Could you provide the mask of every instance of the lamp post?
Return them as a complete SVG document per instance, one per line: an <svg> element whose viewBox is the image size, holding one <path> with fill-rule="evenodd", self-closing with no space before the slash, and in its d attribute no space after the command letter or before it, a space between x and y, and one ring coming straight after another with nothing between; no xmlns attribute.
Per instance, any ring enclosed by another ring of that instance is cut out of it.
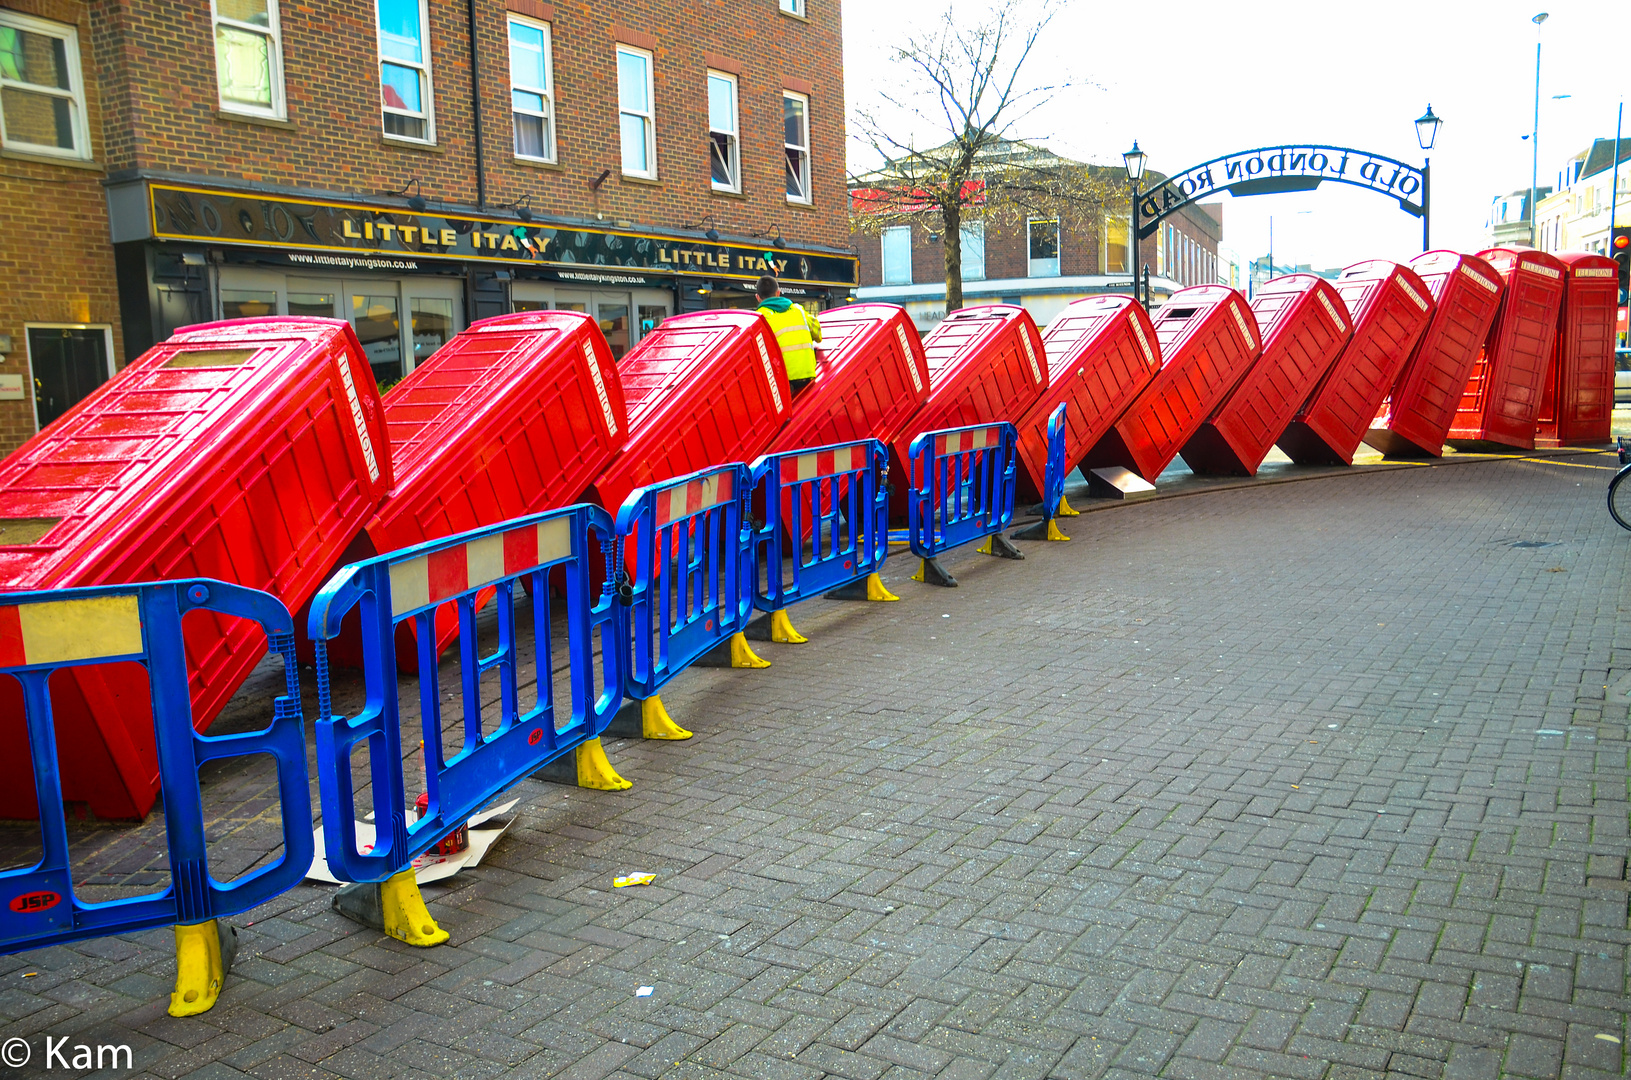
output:
<svg viewBox="0 0 1631 1080"><path fill-rule="evenodd" d="M1420 148L1425 152L1433 148L1438 128L1442 121L1433 113L1430 103L1424 114L1414 122ZM1430 248L1430 158L1424 157L1424 164L1422 172L1422 218L1423 222L1422 245L1424 253Z"/></svg>
<svg viewBox="0 0 1631 1080"><path fill-rule="evenodd" d="M1123 155L1130 186L1131 201L1130 232L1127 249L1127 268L1132 276L1135 301L1139 298L1137 259L1139 247L1140 185L1145 168L1146 156L1139 147L1135 138L1132 148ZM1150 305L1147 287L1142 301L1147 311Z"/></svg>
<svg viewBox="0 0 1631 1080"><path fill-rule="evenodd" d="M1532 147L1532 171L1528 210L1531 223L1531 248L1538 248L1538 216L1535 208L1538 197L1538 129L1541 47L1540 27L1549 17L1548 13L1542 12L1532 17L1532 21L1537 27L1534 109L1531 139Z"/></svg>

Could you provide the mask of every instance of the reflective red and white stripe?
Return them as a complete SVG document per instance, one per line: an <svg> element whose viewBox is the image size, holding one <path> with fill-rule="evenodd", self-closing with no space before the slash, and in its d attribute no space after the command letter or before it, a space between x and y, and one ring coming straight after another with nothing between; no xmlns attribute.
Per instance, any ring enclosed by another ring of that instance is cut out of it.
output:
<svg viewBox="0 0 1631 1080"><path fill-rule="evenodd" d="M1001 440L1001 429L998 425L967 430L955 431L935 437L935 451L937 456L944 456L998 446Z"/></svg>
<svg viewBox="0 0 1631 1080"><path fill-rule="evenodd" d="M393 618L479 590L503 579L572 556L571 517L565 516L483 537L391 565L389 569Z"/></svg>
<svg viewBox="0 0 1631 1080"><path fill-rule="evenodd" d="M679 520L730 502L733 497L733 471L726 470L709 475L666 490L656 493L655 525L659 529Z"/></svg>
<svg viewBox="0 0 1631 1080"><path fill-rule="evenodd" d="M780 464L781 482L785 484L822 478L859 470L866 467L868 459L865 444L854 444L784 457Z"/></svg>
<svg viewBox="0 0 1631 1080"><path fill-rule="evenodd" d="M57 664L140 655L144 652L138 596L130 594L16 605L0 605L0 668Z"/></svg>

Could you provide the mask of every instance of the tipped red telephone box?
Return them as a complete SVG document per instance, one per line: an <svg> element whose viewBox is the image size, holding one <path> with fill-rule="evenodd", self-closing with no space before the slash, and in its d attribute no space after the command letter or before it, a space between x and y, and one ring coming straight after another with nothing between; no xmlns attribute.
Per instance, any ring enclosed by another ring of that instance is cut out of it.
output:
<svg viewBox="0 0 1631 1080"><path fill-rule="evenodd" d="M928 397L895 432L891 444L891 467L893 479L892 513L903 518L906 512L908 446L916 435L926 431L997 421L1012 421L1020 417L1048 383L1048 370L1040 335L1029 313L1023 307L999 304L963 308L948 315L922 342L930 378Z"/></svg>
<svg viewBox="0 0 1631 1080"><path fill-rule="evenodd" d="M1537 442L1548 445L1589 445L1609 442L1614 392L1614 343L1618 298L1617 265L1613 259L1597 254L1572 252L1556 256L1565 268L1565 289L1558 333L1546 379L1537 430Z"/></svg>
<svg viewBox="0 0 1631 1080"><path fill-rule="evenodd" d="M1535 444L1535 423L1540 407L1546 370L1550 363L1564 291L1564 265L1552 256L1535 250L1498 248L1479 253L1505 282L1500 308L1466 385L1447 441L1453 446L1472 449L1488 442L1531 450Z"/></svg>
<svg viewBox="0 0 1631 1080"><path fill-rule="evenodd" d="M766 449L782 427L791 402L782 354L768 323L757 311L723 309L670 316L644 337L617 365L628 413L629 435L624 447L593 484L591 497L614 515L634 488L714 465L751 461Z"/></svg>
<svg viewBox="0 0 1631 1080"><path fill-rule="evenodd" d="M197 577L214 578L269 592L294 611L309 599L392 484L391 461L374 377L350 325L333 319L271 317L190 326L136 359L0 464L0 590L44 589ZM125 819L145 816L158 790L157 755L145 673L134 663L72 668L52 680L64 800L86 803L99 818ZM194 723L205 729L267 651L265 635L251 623L198 610L183 621ZM30 759L22 752L0 761L0 817L36 817ZM26 746L19 683L0 679L0 736L12 747Z"/></svg>
<svg viewBox="0 0 1631 1080"><path fill-rule="evenodd" d="M1276 443L1297 464L1349 464L1395 380L1432 318L1433 302L1423 281L1409 268L1383 259L1347 267L1335 284L1350 314L1354 330L1348 344Z"/></svg>
<svg viewBox="0 0 1631 1080"><path fill-rule="evenodd" d="M1395 382L1387 403L1363 440L1390 457L1440 457L1474 364L1499 307L1504 282L1491 266L1479 257L1438 249L1418 256L1408 264L1420 277L1436 304L1432 320Z"/></svg>
<svg viewBox="0 0 1631 1080"><path fill-rule="evenodd" d="M1353 332L1341 295L1324 279L1312 274L1293 274L1267 281L1250 303L1264 342L1261 357L1180 451L1186 464L1197 474L1253 476L1277 439L1339 355Z"/></svg>
<svg viewBox="0 0 1631 1080"><path fill-rule="evenodd" d="M1019 497L1031 503L1041 498L1048 452L1047 423L1059 403L1067 403L1065 473L1076 467L1162 367L1153 324L1140 303L1127 295L1104 295L1076 300L1052 320L1042 341L1048 358L1049 385L1018 421Z"/></svg>
<svg viewBox="0 0 1631 1080"><path fill-rule="evenodd" d="M609 464L628 437L629 424L616 364L596 320L583 313L541 310L499 316L472 323L395 386L383 397L384 416L395 468L396 484L342 561L354 561L573 502ZM419 670L412 619L398 626L397 657L402 671ZM436 612L436 646L439 654L458 633L457 608L450 603ZM345 633L330 646L331 658L360 664L359 640Z"/></svg>
<svg viewBox="0 0 1631 1080"><path fill-rule="evenodd" d="M1240 381L1260 355L1258 327L1246 300L1237 292L1223 285L1189 287L1174 293L1157 313L1153 325L1159 348L1160 370L1086 455L1081 465L1084 472L1099 467L1122 466L1153 483L1222 400Z"/></svg>

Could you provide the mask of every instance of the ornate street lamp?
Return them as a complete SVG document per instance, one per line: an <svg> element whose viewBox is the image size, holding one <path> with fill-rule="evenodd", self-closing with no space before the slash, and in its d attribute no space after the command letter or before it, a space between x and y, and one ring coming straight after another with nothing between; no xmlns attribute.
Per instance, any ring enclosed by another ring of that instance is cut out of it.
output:
<svg viewBox="0 0 1631 1080"><path fill-rule="evenodd" d="M1140 185L1145 170L1146 156L1135 140L1132 149L1123 153L1124 163L1130 185L1131 199L1130 234L1128 241L1126 268L1132 277L1135 300L1139 298L1139 277L1136 265L1139 247ZM1147 311L1150 305L1147 287L1142 301Z"/></svg>
<svg viewBox="0 0 1631 1080"><path fill-rule="evenodd" d="M1430 151L1434 146L1438 128L1443 121L1433 113L1430 103L1424 114L1415 121L1415 125L1419 146L1424 151ZM1423 252L1430 250L1430 158L1424 157L1424 166L1422 172L1422 186Z"/></svg>

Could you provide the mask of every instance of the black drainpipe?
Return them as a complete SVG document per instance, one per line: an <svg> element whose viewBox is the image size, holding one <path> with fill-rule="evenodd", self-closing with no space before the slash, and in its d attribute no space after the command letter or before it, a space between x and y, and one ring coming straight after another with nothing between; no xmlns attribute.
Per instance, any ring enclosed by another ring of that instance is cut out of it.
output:
<svg viewBox="0 0 1631 1080"><path fill-rule="evenodd" d="M485 210L487 202L487 193L484 160L482 114L480 102L480 83L476 32L477 28L475 0L467 0L467 13L472 91L472 100L478 209Z"/></svg>

